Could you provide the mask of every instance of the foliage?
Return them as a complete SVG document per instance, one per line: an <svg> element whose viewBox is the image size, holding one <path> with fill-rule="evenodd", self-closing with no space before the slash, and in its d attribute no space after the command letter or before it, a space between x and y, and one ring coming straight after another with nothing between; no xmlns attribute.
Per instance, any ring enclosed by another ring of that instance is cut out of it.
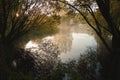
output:
<svg viewBox="0 0 120 80"><path fill-rule="evenodd" d="M66 77L70 80L87 80L96 79L98 75L96 75L96 71L98 68L98 72L99 74L99 69L98 65L99 61L96 52L92 52L91 50L87 52L85 53L87 54L80 55L80 57L78 61L70 61L67 63L62 63L59 59L58 57L59 53L58 47L49 40L46 40L39 44L39 48L33 50L33 48L31 49L25 49L28 51L26 51L23 49L17 48L19 49L14 49L13 52L16 53L12 59L11 62L15 61L16 65L15 66L12 62L12 66L10 67L12 71L9 72L8 80L42 80L61 80L66 78Z"/></svg>
<svg viewBox="0 0 120 80"><path fill-rule="evenodd" d="M53 3L48 1L34 0L35 1L27 0L1 0L0 5L0 26L1 24L0 31L0 41L4 42L5 43L10 43L19 38L28 32L35 24L40 23L38 24L42 23L40 24L46 23L45 20L47 19L45 19L47 15L51 15L51 13L52 15L51 9L53 9L52 11L54 11L54 9L51 7L54 5L50 5Z"/></svg>
<svg viewBox="0 0 120 80"><path fill-rule="evenodd" d="M120 38L119 33L119 23L116 24L110 13L110 9L112 11L110 6L111 2L112 1L106 0L90 0L86 1L82 0L76 0L71 3L66 1L67 0L62 0L58 1L66 5L67 6L69 6L68 10L69 9L73 11L75 12L73 13L79 13L88 24L96 33L105 46L107 50L111 53L112 51L111 46L109 46L104 36L107 32L107 36L109 32L110 34L111 35L116 35L113 37L117 37L115 38L116 40ZM102 23L106 23L105 24L101 24L101 21L98 20L100 19L97 19L95 11L92 9L92 5L95 3L97 3L98 9L99 12L100 10L101 20L103 20ZM115 42L114 46L118 45ZM87 12L87 17L86 15Z"/></svg>
<svg viewBox="0 0 120 80"><path fill-rule="evenodd" d="M18 72L19 73L15 72L11 72L9 76L8 80L34 80L33 75L32 74L28 72L28 74L26 75L22 74L24 73Z"/></svg>
<svg viewBox="0 0 120 80"><path fill-rule="evenodd" d="M50 15L53 14L49 11L52 6L49 3L48 5L49 1L34 0L1 0L0 5L0 26L1 24L0 31L0 61L3 61L0 64L3 67L0 67L1 72L0 73L0 78L3 76L1 75L5 76L6 74L6 79L8 80L8 78L13 80L19 78L21 79L19 80L31 80L28 78L32 75L31 74L29 75L29 69L31 69L30 65L25 65L29 63L25 61L27 60L25 59L29 60L34 61L32 60L31 60L30 55L25 56L23 57L28 57L24 59L24 58L20 56L23 56L22 52L23 53L28 53L23 50L19 49L21 50L16 51L16 46L10 45L16 43L14 42L23 36L30 31L32 32L31 30L36 28L37 32L41 31L42 34L40 35L45 34L52 33L52 31L56 31L57 27L57 26L59 22L60 17L54 14L55 15ZM17 58L18 58L17 60L19 64L17 66L17 73L15 69L13 69L12 61L15 61L13 60ZM25 73L28 74L28 75L23 74ZM25 72L28 71L28 73ZM33 65L32 62L31 64ZM44 10L46 11L43 11ZM43 31L45 32L42 32ZM28 69L25 69L26 68ZM14 77L15 76L17 77Z"/></svg>
<svg viewBox="0 0 120 80"><path fill-rule="evenodd" d="M63 4L67 5L73 9L79 13L93 30L95 31L97 35L103 43L104 44L108 52L111 53L111 57L108 59L111 59L112 64L110 64L112 65L107 67L111 67L110 76L111 80L120 80L119 73L120 73L119 68L118 68L120 63L118 55L120 54L120 33L119 16L119 0L94 0L97 4L98 8L98 12L99 10L101 17L100 15L100 19L97 18L94 11L93 11L91 7L91 3L90 2L94 3L93 0L83 1L85 0L75 0L75 3L70 3L65 0L61 0L58 2L65 3ZM108 45L108 40L109 38L104 37L106 34L107 31L107 35L108 37L108 32L112 38L110 39L112 44ZM90 17L85 15L84 12L89 13ZM95 22L91 22L92 19ZM100 22L101 20L105 20L101 22ZM111 47L112 45L112 49Z"/></svg>
<svg viewBox="0 0 120 80"><path fill-rule="evenodd" d="M38 26L38 28L39 26L42 32L43 30L43 34L50 33L52 33L53 31L53 33L58 30L58 25L60 22L60 16L54 15L50 16L48 16L46 20L46 23L42 25Z"/></svg>
<svg viewBox="0 0 120 80"><path fill-rule="evenodd" d="M115 24L119 27L120 25L120 14L119 16L120 13L120 9L119 11L120 7L119 4L120 6L120 1L114 0L112 0L111 3L111 14L114 20ZM120 28L119 28L119 29L120 29Z"/></svg>
<svg viewBox="0 0 120 80"><path fill-rule="evenodd" d="M33 40L37 38L38 40L38 38L42 38L49 35L52 35L58 32L59 31L58 24L60 24L60 16L54 15L50 15L52 16L47 16L43 19L46 20L41 23L37 22L35 22L33 26L30 30L29 32L24 35L18 40L17 39L18 43L22 43L23 41L23 43L27 42L32 39L33 39Z"/></svg>
<svg viewBox="0 0 120 80"><path fill-rule="evenodd" d="M59 17L55 15L53 16L47 16L47 14L50 14L49 10L47 10L51 8L51 6L46 4L51 3L49 4L53 4L54 2L47 0L48 1L42 0L33 0L35 1L29 0L1 0L0 5L0 26L1 24L0 31L0 44L6 43L10 43L22 36L30 30L33 29L39 29L36 27L41 27L41 31L43 30L45 31L40 33L42 34L45 33L49 33L57 29L56 25L57 25L56 21L60 20L59 19ZM76 14L81 14L82 16L85 20L96 33L102 41L108 50L111 50L107 43L105 37L104 39L105 32L103 31L109 32L113 37L112 41L113 43L112 47L113 47L112 51L116 53L119 53L120 51L119 52L120 45L119 47L120 33L120 27L119 6L118 0L114 1L112 0L111 4L111 8L110 5L108 4L110 4L109 0L96 0L96 3L97 1L99 7L99 11L97 12L93 12L93 10L91 8L91 0L74 0L76 1L72 4L62 0L59 1L66 4L68 5L66 5L67 9L71 9L68 11L68 15L72 16L74 13L79 12ZM78 62L82 65L76 67L76 62L72 61L68 64L64 64L58 65L54 70L53 64L49 63L47 63L51 66L47 67L45 63L44 66L41 67L41 66L38 67L42 72L39 73L46 72L42 74L41 75L45 76L40 79L45 80L48 78L52 80L53 79L62 79L62 77L66 75L63 72L65 72L68 76L68 73L72 80L76 79L80 80L81 79L85 79L83 80L90 78L94 79L96 77L93 75L95 72L93 68L97 67L96 66L94 61L92 64L92 68L87 67L88 65L87 63L92 61L87 61L83 59ZM1 54L0 55L0 59L2 63L0 65L5 66L3 72L7 72L5 69L6 68L8 71L9 72L5 74L7 74L13 69L9 69L10 64L11 66L11 62L13 59L13 55L15 54L10 55L8 54L13 52L9 52L11 48L9 49L10 46L6 48L5 45L2 45L3 46L0 51L3 53ZM29 75L28 73L27 78L23 75L25 69L22 69L23 73L19 72L17 75L16 72L11 73L11 77L7 77L13 80L13 75L20 77L20 80L27 79L31 74ZM58 11L62 8L59 6L57 6L57 9ZM58 76L53 78L52 78L54 74L55 75ZM91 58L91 56L88 56L87 59ZM45 12L41 12L44 8ZM81 71L82 69L86 70L82 72ZM115 5L117 7L112 7ZM46 79L46 74L47 74L47 78ZM35 28L31 28L34 27L35 25ZM24 61L23 57L22 60ZM72 9L70 8L71 6L72 8ZM101 17L100 18L100 19L97 18ZM55 73L57 72L57 74L55 74ZM86 73L87 77L85 75ZM15 80L16 78L16 77L14 78ZM115 18L114 20L112 19ZM56 19L57 19L59 20L55 20ZM104 19L105 21L102 20ZM54 72L51 71L56 71ZM59 71L64 71L62 72ZM110 12L111 10L111 14Z"/></svg>

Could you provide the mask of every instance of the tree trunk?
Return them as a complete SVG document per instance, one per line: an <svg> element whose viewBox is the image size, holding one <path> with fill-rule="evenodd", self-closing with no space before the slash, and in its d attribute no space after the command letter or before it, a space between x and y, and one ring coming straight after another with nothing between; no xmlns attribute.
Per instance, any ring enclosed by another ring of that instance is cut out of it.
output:
<svg viewBox="0 0 120 80"><path fill-rule="evenodd" d="M111 71L110 76L111 80L120 80L120 40L119 36L113 36L112 43L112 47L113 51L112 49L111 60Z"/></svg>

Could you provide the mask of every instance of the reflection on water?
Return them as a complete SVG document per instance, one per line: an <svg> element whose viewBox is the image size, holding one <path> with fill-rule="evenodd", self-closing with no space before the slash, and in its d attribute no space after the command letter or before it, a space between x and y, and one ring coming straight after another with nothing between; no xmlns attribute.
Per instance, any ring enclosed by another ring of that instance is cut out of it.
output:
<svg viewBox="0 0 120 80"><path fill-rule="evenodd" d="M66 62L66 61L75 59L75 60L79 58L81 56L79 55L85 53L85 50L86 52L88 48L92 48L90 49L95 50L97 46L97 44L93 36L87 34L81 33L72 33L68 36L67 34L67 38L65 35L61 34L50 37L43 38L41 42L36 42L30 41L26 44L25 49L35 53L37 53L41 55L41 54L44 55L41 53L47 53L48 56L50 54L48 53L57 54L59 53L56 51L60 51L60 53L58 57L60 57L60 58L62 62Z"/></svg>
<svg viewBox="0 0 120 80"><path fill-rule="evenodd" d="M64 52L59 55L60 59L61 57L62 62L65 62L69 60L70 59L71 60L76 59L74 60L79 59L80 55L81 54L85 53L85 50L86 52L88 48L92 48L90 49L95 50L97 46L97 44L93 36L87 35L89 34L77 33L73 33L71 34L72 36L72 41L71 50L69 52L65 53Z"/></svg>
<svg viewBox="0 0 120 80"><path fill-rule="evenodd" d="M36 64L37 63L45 64L50 62L51 63L56 63L57 59L58 61L58 56L60 52L56 44L54 44L56 43L51 40L50 41L50 37L48 37L43 39L42 39L40 43L35 42L31 41L28 42L25 46L25 50L32 52L34 54L32 54L36 60Z"/></svg>
<svg viewBox="0 0 120 80"><path fill-rule="evenodd" d="M88 75L90 74L91 76L91 71L93 75L94 73L96 78L97 76L98 78L99 74L100 65L97 59L97 52L96 54L97 45L98 45L96 41L93 33L86 25L80 24L68 25L70 24L63 21L59 26L60 29L58 33L51 36L43 37L45 38L39 39L40 38L33 40L32 38L25 46L25 50L30 51L33 56L35 60L35 71L38 77L39 77L38 80L44 75L41 74L45 74L46 77L46 73L49 74L51 73L51 69L55 69L55 65L56 67L58 64L58 69L60 65L61 66L64 66L59 69L63 69L63 71L59 70L63 72L65 80L67 80L67 74L69 74L70 73L68 71L66 75L66 71L73 70L77 71L80 70L80 72L83 70L87 71L87 73L82 73L86 76L92 77ZM59 65L60 62L64 63L66 64L63 64ZM66 70L64 71L63 67L64 68L68 70ZM73 66L73 69L71 69L71 66ZM89 50L94 50L90 52ZM79 65L77 64L76 63L76 62L80 64ZM68 76L69 77L71 75L68 75ZM72 62L73 64L70 63ZM67 68L68 65L68 69ZM79 70L78 68L79 66ZM60 61L61 59L61 62ZM75 61L76 60L78 61ZM56 75L56 72L55 73Z"/></svg>
<svg viewBox="0 0 120 80"><path fill-rule="evenodd" d="M37 48L38 48L38 47L37 43L30 41L26 44L25 49L31 48L35 48L33 47Z"/></svg>
<svg viewBox="0 0 120 80"><path fill-rule="evenodd" d="M25 49L30 51L33 52L40 54L45 52L45 54L46 52L48 56L49 53L54 53L55 49L56 49L56 54L60 53L58 57L60 58L62 62L65 62L69 60L75 59L75 60L79 58L80 56L80 54L86 53L86 50L87 52L88 48L90 48L95 51L97 47L97 43L94 37L94 35L90 28L88 27L84 24L75 24L71 26L70 24L69 26L69 22L62 21L60 25L59 26L60 29L58 33L52 36L49 36L42 39L33 40L28 42L25 47Z"/></svg>

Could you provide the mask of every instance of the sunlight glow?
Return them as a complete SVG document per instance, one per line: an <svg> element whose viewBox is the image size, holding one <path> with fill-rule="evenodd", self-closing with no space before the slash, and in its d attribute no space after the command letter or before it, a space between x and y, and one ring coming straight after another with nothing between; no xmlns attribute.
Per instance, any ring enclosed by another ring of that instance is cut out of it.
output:
<svg viewBox="0 0 120 80"><path fill-rule="evenodd" d="M48 37L43 38L45 39L51 40L55 37L52 36L48 36Z"/></svg>
<svg viewBox="0 0 120 80"><path fill-rule="evenodd" d="M72 3L76 0L65 0L68 1L70 3Z"/></svg>
<svg viewBox="0 0 120 80"><path fill-rule="evenodd" d="M34 42L30 41L25 45L25 49L31 48L38 47L38 44Z"/></svg>
<svg viewBox="0 0 120 80"><path fill-rule="evenodd" d="M16 17L19 17L19 15L20 14L16 13Z"/></svg>

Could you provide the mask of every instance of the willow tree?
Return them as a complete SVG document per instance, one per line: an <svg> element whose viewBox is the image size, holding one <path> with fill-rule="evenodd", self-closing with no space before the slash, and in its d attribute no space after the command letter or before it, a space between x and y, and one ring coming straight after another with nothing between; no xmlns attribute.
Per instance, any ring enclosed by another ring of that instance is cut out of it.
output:
<svg viewBox="0 0 120 80"><path fill-rule="evenodd" d="M45 22L45 19L46 15L51 14L50 7L52 6L49 4L49 0L41 0L43 1L39 0L0 0L0 42L5 43L10 43L22 36L29 31L35 22L37 22L41 23Z"/></svg>
<svg viewBox="0 0 120 80"><path fill-rule="evenodd" d="M40 24L44 24L46 21L46 16L49 14L51 14L50 7L52 6L49 4L49 0L0 0L0 63L1 61L0 66L0 79L2 80L8 80L8 73L11 72L11 65L14 58L14 55L17 53L13 52L16 50L12 51L13 46L10 45L16 41L14 40L16 40L28 32L33 26L36 22ZM5 75L6 77L6 78L4 77ZM2 79L1 78L2 76Z"/></svg>

